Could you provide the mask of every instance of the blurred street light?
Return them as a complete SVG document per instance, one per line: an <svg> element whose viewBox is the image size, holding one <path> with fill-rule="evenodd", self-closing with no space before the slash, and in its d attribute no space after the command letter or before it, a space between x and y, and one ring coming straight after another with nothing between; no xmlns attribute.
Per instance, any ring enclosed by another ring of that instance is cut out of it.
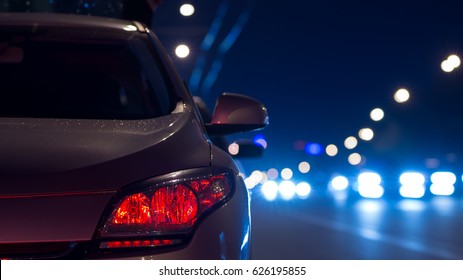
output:
<svg viewBox="0 0 463 280"><path fill-rule="evenodd" d="M326 147L326 152L328 156L333 157L337 155L338 151L338 149L336 145L332 144L331 144Z"/></svg>
<svg viewBox="0 0 463 280"><path fill-rule="evenodd" d="M358 142L358 140L353 136L349 136L351 137L347 137L344 142L344 146L348 149L353 149L357 146Z"/></svg>
<svg viewBox="0 0 463 280"><path fill-rule="evenodd" d="M180 58L185 58L189 55L190 51L189 47L183 44L179 45L178 45L175 50L175 54Z"/></svg>
<svg viewBox="0 0 463 280"><path fill-rule="evenodd" d="M289 168L284 168L281 172L281 177L286 180L290 180L293 176L293 171Z"/></svg>
<svg viewBox="0 0 463 280"><path fill-rule="evenodd" d="M268 170L267 173L269 179L273 180L277 178L278 178L279 174L278 170L274 168L272 168Z"/></svg>
<svg viewBox="0 0 463 280"><path fill-rule="evenodd" d="M460 66L461 62L460 58L456 55L450 55L448 58L441 63L441 69L445 72L449 73L451 72Z"/></svg>
<svg viewBox="0 0 463 280"><path fill-rule="evenodd" d="M373 109L370 113L370 118L374 121L379 121L383 119L384 117L384 111L380 108L377 108Z"/></svg>
<svg viewBox="0 0 463 280"><path fill-rule="evenodd" d="M365 141L369 141L373 139L374 135L374 133L372 129L368 128L364 128L359 131L359 138Z"/></svg>
<svg viewBox="0 0 463 280"><path fill-rule="evenodd" d="M362 159L361 155L357 153L353 153L349 155L348 160L349 163L354 166L357 165L359 165L361 163Z"/></svg>
<svg viewBox="0 0 463 280"><path fill-rule="evenodd" d="M233 143L228 146L228 152L232 155L237 155L239 152L239 144L235 143Z"/></svg>
<svg viewBox="0 0 463 280"><path fill-rule="evenodd" d="M330 187L335 190L337 191L341 191L347 189L348 185L349 187L349 182L347 178L344 176L339 175L335 177L330 181Z"/></svg>
<svg viewBox="0 0 463 280"><path fill-rule="evenodd" d="M300 162L298 166L299 171L304 174L309 172L310 170L310 164L308 162L302 161L304 162Z"/></svg>
<svg viewBox="0 0 463 280"><path fill-rule="evenodd" d="M190 16L194 14L195 10L194 6L190 4L182 4L179 10L181 14L182 15L186 17Z"/></svg>
<svg viewBox="0 0 463 280"><path fill-rule="evenodd" d="M403 88L400 89L395 92L394 96L394 100L398 103L403 103L408 101L410 97L410 95L409 91Z"/></svg>

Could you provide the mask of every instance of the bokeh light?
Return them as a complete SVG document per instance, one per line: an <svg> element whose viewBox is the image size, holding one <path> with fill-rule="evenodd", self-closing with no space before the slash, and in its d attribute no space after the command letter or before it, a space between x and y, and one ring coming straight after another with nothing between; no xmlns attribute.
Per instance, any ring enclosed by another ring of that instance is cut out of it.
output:
<svg viewBox="0 0 463 280"><path fill-rule="evenodd" d="M359 193L362 197L369 198L381 198L384 194L384 189L382 186L378 185L364 186L366 185L360 185L358 189Z"/></svg>
<svg viewBox="0 0 463 280"><path fill-rule="evenodd" d="M416 172L405 172L400 175L399 180L401 184L399 192L402 197L409 198L422 198L425 194L425 188L424 184L425 182L425 178L423 174Z"/></svg>
<svg viewBox="0 0 463 280"><path fill-rule="evenodd" d="M424 185L425 181L425 178L423 174L416 172L405 172L400 175L399 180L402 185L410 185L419 186Z"/></svg>
<svg viewBox="0 0 463 280"><path fill-rule="evenodd" d="M381 184L382 178L381 180L381 176L377 173L373 172L361 172L363 173L359 174L357 179L360 186L361 185L377 185Z"/></svg>
<svg viewBox="0 0 463 280"><path fill-rule="evenodd" d="M265 149L266 149L268 144L266 140L264 135L260 134L259 134L254 137L254 143L261 146Z"/></svg>
<svg viewBox="0 0 463 280"><path fill-rule="evenodd" d="M383 119L385 114L384 115L384 111L380 108L374 108L370 113L370 118L374 121L379 121Z"/></svg>
<svg viewBox="0 0 463 280"><path fill-rule="evenodd" d="M264 173L258 170L256 170L252 172L250 177L251 177L254 182L259 183L263 181L264 177Z"/></svg>
<svg viewBox="0 0 463 280"><path fill-rule="evenodd" d="M445 172L441 171L439 172L434 172L431 176L430 178L432 183L435 184L447 184L451 185L455 184L457 179L455 174L451 172Z"/></svg>
<svg viewBox="0 0 463 280"><path fill-rule="evenodd" d="M252 179L254 178L249 177L247 178L245 178L244 181L247 189L252 189L257 185L256 182Z"/></svg>
<svg viewBox="0 0 463 280"><path fill-rule="evenodd" d="M309 172L311 167L309 163L304 161L302 162L300 162L298 166L299 171L304 174Z"/></svg>
<svg viewBox="0 0 463 280"><path fill-rule="evenodd" d="M358 153L353 153L348 156L348 160L349 164L353 165L356 166L354 165L358 165L360 164L362 160L362 156Z"/></svg>
<svg viewBox="0 0 463 280"><path fill-rule="evenodd" d="M441 68L444 72L449 73L451 72L455 69L452 65L450 61L446 60L443 60L441 64Z"/></svg>
<svg viewBox="0 0 463 280"><path fill-rule="evenodd" d="M455 174L451 172L435 172L431 175L431 179L432 185L430 186L430 190L432 194L440 196L448 196L453 194L455 190L454 184L456 183L457 179Z"/></svg>
<svg viewBox="0 0 463 280"><path fill-rule="evenodd" d="M278 187L278 190L281 196L284 200L289 200L293 198L296 193L296 186L292 181L286 180L280 183Z"/></svg>
<svg viewBox="0 0 463 280"><path fill-rule="evenodd" d="M338 153L338 149L336 145L332 144L331 144L326 147L326 154L329 156L333 157L337 155Z"/></svg>
<svg viewBox="0 0 463 280"><path fill-rule="evenodd" d="M456 55L450 55L447 59L451 64L454 68L456 68L460 66L461 64L461 62L460 58Z"/></svg>
<svg viewBox="0 0 463 280"><path fill-rule="evenodd" d="M190 51L189 47L183 44L179 45L178 45L175 50L175 54L180 58L185 58L189 55Z"/></svg>
<svg viewBox="0 0 463 280"><path fill-rule="evenodd" d="M266 182L268 178L265 172L259 171L260 170L256 170L252 172L250 176L245 179L245 183L247 188L250 189L252 189L257 185L261 183L265 183Z"/></svg>
<svg viewBox="0 0 463 280"><path fill-rule="evenodd" d="M422 198L425 194L425 187L423 186L419 186L413 187L408 185L404 185L400 187L399 192L402 197L407 198Z"/></svg>
<svg viewBox="0 0 463 280"><path fill-rule="evenodd" d="M348 149L353 149L358 145L358 141L354 136L350 136L346 138L344 142L344 146Z"/></svg>
<svg viewBox="0 0 463 280"><path fill-rule="evenodd" d="M425 164L426 168L433 169L434 169L438 168L440 164L440 160L436 158L429 158L425 160Z"/></svg>
<svg viewBox="0 0 463 280"><path fill-rule="evenodd" d="M271 180L269 180L262 185L261 190L263 195L266 200L271 201L275 200L278 194L279 187L277 183L275 181Z"/></svg>
<svg viewBox="0 0 463 280"><path fill-rule="evenodd" d="M288 180L292 178L293 176L293 171L289 168L284 168L281 172L281 177L286 180Z"/></svg>
<svg viewBox="0 0 463 280"><path fill-rule="evenodd" d="M186 17L190 16L194 14L195 10L194 6L190 4L184 4L182 5L181 5L179 10L181 15L186 16Z"/></svg>
<svg viewBox="0 0 463 280"><path fill-rule="evenodd" d="M275 168L270 168L267 172L268 179L270 180L274 180L278 178L279 174L278 170Z"/></svg>
<svg viewBox="0 0 463 280"><path fill-rule="evenodd" d="M403 103L408 101L410 97L410 94L408 90L403 88L402 88L398 90L397 90L394 95L394 100L398 103Z"/></svg>
<svg viewBox="0 0 463 280"><path fill-rule="evenodd" d="M228 152L232 155L237 155L239 152L239 144L235 143L231 143L228 147Z"/></svg>
<svg viewBox="0 0 463 280"><path fill-rule="evenodd" d="M364 140L365 141L369 141L373 139L374 135L374 133L372 129L368 128L362 128L359 132L358 134L360 139Z"/></svg>
<svg viewBox="0 0 463 280"><path fill-rule="evenodd" d="M436 184L432 184L430 187L430 191L433 195L440 196L448 196L452 195L455 191L455 187L452 185L446 185Z"/></svg>
<svg viewBox="0 0 463 280"><path fill-rule="evenodd" d="M455 66L455 68L460 66L461 62L461 61L457 54L453 54L451 55L446 59L451 62L454 68Z"/></svg>
<svg viewBox="0 0 463 280"><path fill-rule="evenodd" d="M335 190L340 191L347 189L349 183L348 179L344 176L338 175L333 178L330 183L330 187Z"/></svg>
<svg viewBox="0 0 463 280"><path fill-rule="evenodd" d="M362 172L358 177L358 189L359 193L362 197L369 198L379 198L383 196L384 194L384 189L381 185L381 181L382 181L381 177L378 173L372 172Z"/></svg>
<svg viewBox="0 0 463 280"><path fill-rule="evenodd" d="M305 147L305 150L307 154L312 155L319 155L323 152L323 148L320 144L316 143L307 143Z"/></svg>
<svg viewBox="0 0 463 280"><path fill-rule="evenodd" d="M293 145L294 149L298 151L301 151L305 149L306 143L306 142L302 140L298 140L293 143Z"/></svg>
<svg viewBox="0 0 463 280"><path fill-rule="evenodd" d="M445 72L450 73L461 65L461 61L459 57L458 56L453 54L453 55L448 56L448 58L441 63L441 69Z"/></svg>
<svg viewBox="0 0 463 280"><path fill-rule="evenodd" d="M295 191L298 197L304 199L308 197L311 191L311 185L306 182L301 182L297 184L296 187Z"/></svg>

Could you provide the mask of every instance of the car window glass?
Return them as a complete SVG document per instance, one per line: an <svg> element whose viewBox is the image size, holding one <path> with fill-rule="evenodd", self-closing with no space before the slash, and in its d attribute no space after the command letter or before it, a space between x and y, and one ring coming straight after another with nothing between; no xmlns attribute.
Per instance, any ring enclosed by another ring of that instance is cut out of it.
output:
<svg viewBox="0 0 463 280"><path fill-rule="evenodd" d="M4 55L0 55L0 76L2 82L0 86L0 116L7 117L81 118L126 119L151 118L167 114L172 106L169 102L168 91L158 65L154 59L147 59L141 66L139 50L142 43L128 44L124 41L120 42L103 41L99 42L63 40L49 40L45 38L16 36L2 41ZM22 55L11 59L11 50ZM143 51L148 57L150 52Z"/></svg>

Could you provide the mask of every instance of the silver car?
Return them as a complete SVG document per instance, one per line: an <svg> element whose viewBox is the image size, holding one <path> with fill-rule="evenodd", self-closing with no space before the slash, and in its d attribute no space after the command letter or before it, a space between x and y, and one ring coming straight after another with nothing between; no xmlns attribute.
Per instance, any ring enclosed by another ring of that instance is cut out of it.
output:
<svg viewBox="0 0 463 280"><path fill-rule="evenodd" d="M209 137L263 128L268 123L267 110L257 100L238 94L223 93L218 99L210 123L204 123L192 98L155 35L141 23L95 17L73 15L4 13L0 18L0 259L42 259L46 258L69 259L129 258L142 259L245 259L249 257L250 235L249 198L240 171L229 154L212 143Z"/></svg>

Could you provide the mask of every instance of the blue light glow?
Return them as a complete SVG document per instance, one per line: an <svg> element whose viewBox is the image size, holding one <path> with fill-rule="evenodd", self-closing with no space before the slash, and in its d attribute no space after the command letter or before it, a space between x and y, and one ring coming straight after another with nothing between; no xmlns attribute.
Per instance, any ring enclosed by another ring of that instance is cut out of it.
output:
<svg viewBox="0 0 463 280"><path fill-rule="evenodd" d="M312 155L318 156L319 155L323 152L323 148L320 144L316 143L307 143L305 147L305 150L307 154Z"/></svg>
<svg viewBox="0 0 463 280"><path fill-rule="evenodd" d="M426 208L426 204L423 202L419 200L415 200L406 199L399 201L397 205L397 208L403 211L411 212L411 211L415 212L424 211Z"/></svg>
<svg viewBox="0 0 463 280"><path fill-rule="evenodd" d="M267 148L267 144L268 145L266 140L264 139L258 139L254 141L254 143L261 146L265 149Z"/></svg>

